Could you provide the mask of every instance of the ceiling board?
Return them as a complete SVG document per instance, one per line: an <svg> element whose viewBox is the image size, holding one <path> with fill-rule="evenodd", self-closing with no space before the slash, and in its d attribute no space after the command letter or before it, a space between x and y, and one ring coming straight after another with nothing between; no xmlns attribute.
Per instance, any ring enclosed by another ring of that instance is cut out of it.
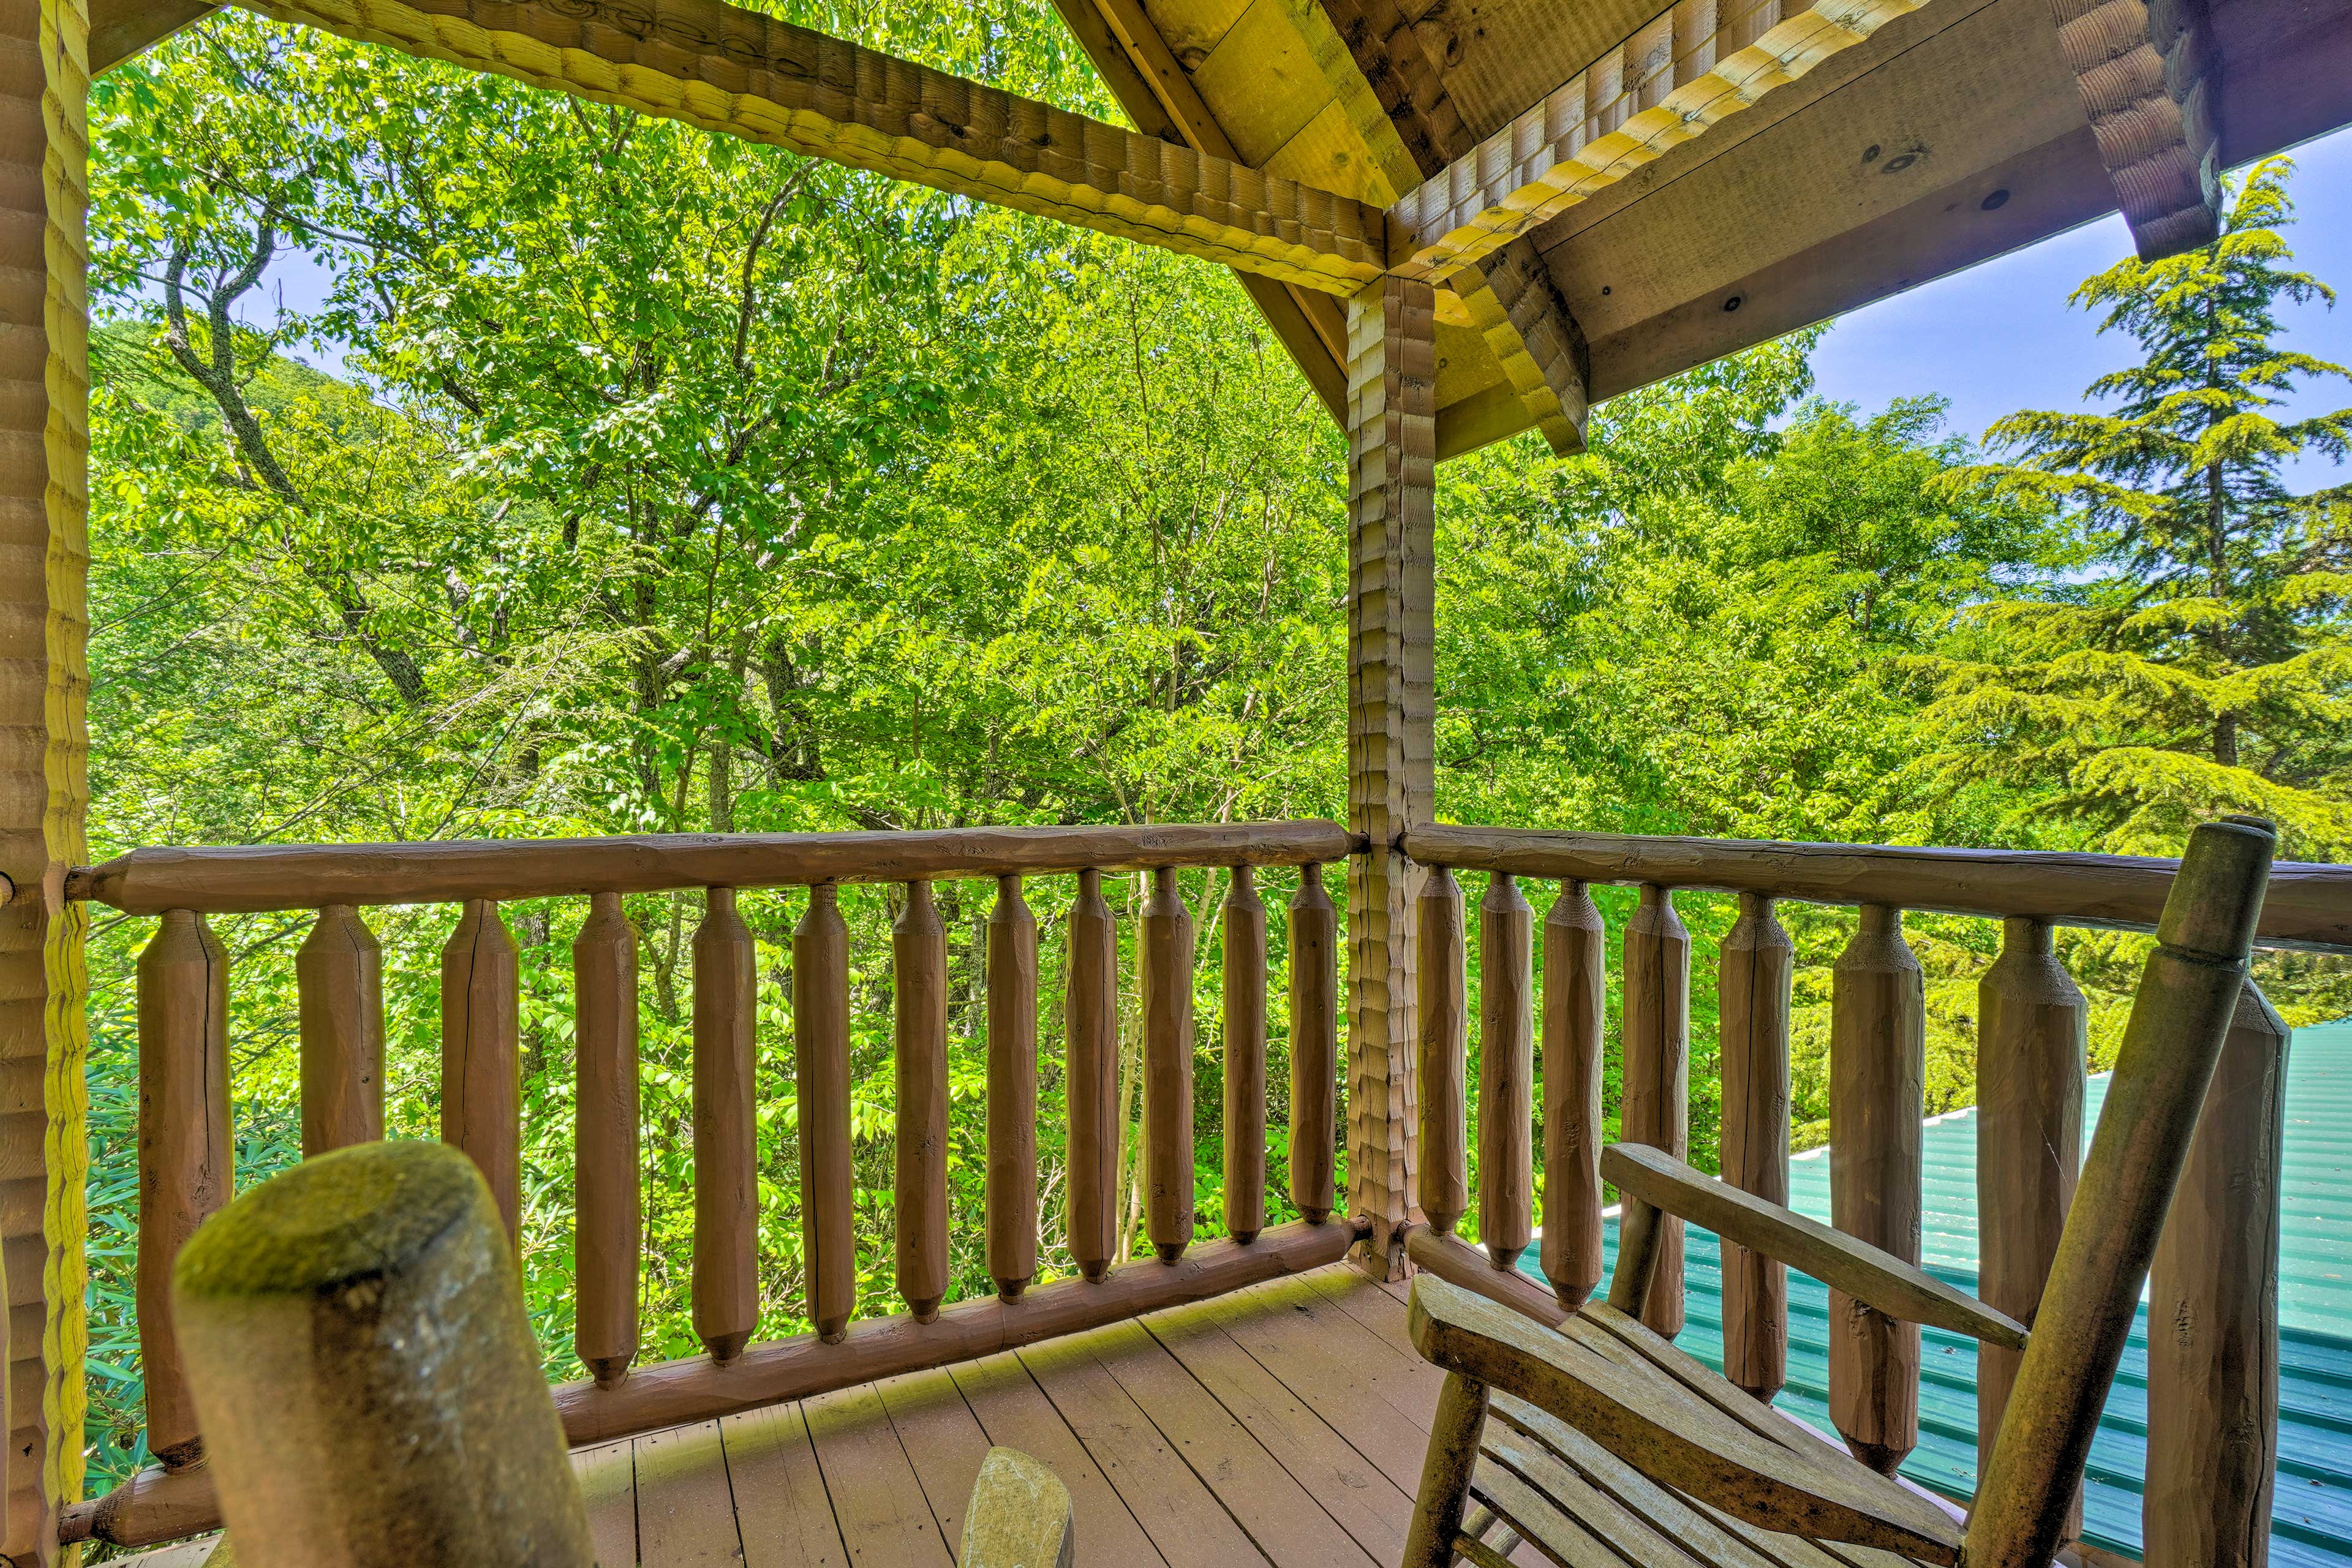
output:
<svg viewBox="0 0 2352 1568"><path fill-rule="evenodd" d="M1254 0L1213 50L1192 73L1193 83L1212 109L1245 165L1262 167L1331 101L1330 87L1280 0Z"/></svg>
<svg viewBox="0 0 2352 1568"><path fill-rule="evenodd" d="M1264 163L1265 171L1385 207L1397 200L1397 188L1364 151L1363 140L1351 125L1345 106L1335 100Z"/></svg>
<svg viewBox="0 0 2352 1568"><path fill-rule="evenodd" d="M1659 0L1441 0L1415 18L1413 31L1443 74L1444 85L1474 140L1490 136L1670 7Z"/></svg>
<svg viewBox="0 0 2352 1568"><path fill-rule="evenodd" d="M1187 69L1197 69L1245 10L1249 0L1144 0L1144 9L1170 49Z"/></svg>

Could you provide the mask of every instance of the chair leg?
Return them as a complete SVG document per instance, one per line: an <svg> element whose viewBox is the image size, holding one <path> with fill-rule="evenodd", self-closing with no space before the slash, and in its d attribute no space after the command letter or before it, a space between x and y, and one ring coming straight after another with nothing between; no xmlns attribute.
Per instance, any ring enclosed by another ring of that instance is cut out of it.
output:
<svg viewBox="0 0 2352 1568"><path fill-rule="evenodd" d="M1486 1384L1450 1373L1442 1388L1432 1425L1423 1476L1402 1559L1402 1568L1449 1568L1455 1556L1454 1542L1462 1527L1472 1475L1478 1454L1488 1400Z"/></svg>

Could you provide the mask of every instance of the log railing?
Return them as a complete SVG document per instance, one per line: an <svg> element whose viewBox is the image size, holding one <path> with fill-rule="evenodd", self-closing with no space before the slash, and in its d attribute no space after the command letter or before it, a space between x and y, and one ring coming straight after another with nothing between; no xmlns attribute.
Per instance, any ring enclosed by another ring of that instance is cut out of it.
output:
<svg viewBox="0 0 2352 1568"><path fill-rule="evenodd" d="M1431 826L1406 830L1401 847L1430 871L1417 907L1422 1196L1428 1225L1407 1246L1421 1265L1553 1321L1585 1300L1601 1278L1603 1200L1599 1169L1605 940L1590 886L1630 883L1641 892L1622 935L1622 1137L1684 1155L1686 1138L1690 941L1673 903L1683 889L1738 894L1738 919L1720 944L1721 1171L1732 1185L1779 1203L1788 1196L1792 945L1774 913L1779 900L1857 907L1859 925L1834 964L1830 1064L1832 1198L1836 1226L1916 1263L1919 1259L1925 1029L1923 974L1903 932L1906 910L2000 919L2003 945L1979 986L1978 1159L1982 1299L2019 1321L2032 1321L2080 1166L2087 1008L2052 948L2053 925L2152 928L2178 863L2118 857L1730 842ZM2168 1331L2151 1336L2147 1547L2149 1563L2214 1562L2265 1532L2275 1458L2279 1139L2286 1031L2250 981L2157 1259L2149 1308ZM1832 1292L1830 1400L1834 1424L1856 1455L1890 1474L1916 1442L1920 1331ZM1724 1244L1724 1363L1732 1381L1768 1399L1786 1377L1787 1297L1783 1266ZM2352 867L2280 863L2259 927L2265 945L2352 952ZM1552 1300L1507 1272L1527 1243L1529 1020L1539 1016L1545 1159L1540 1264ZM1645 1319L1669 1336L1683 1327L1682 1227L1669 1218ZM2020 1353L1987 1346L1979 1363L1979 1433L1998 1428ZM1466 995L1463 871L1487 874L1478 921L1480 997ZM1481 1019L1475 1209L1468 1178L1467 1020ZM1540 878L1559 887L1544 919L1539 1003L1532 973L1528 882ZM1448 1234L1474 1217L1485 1258Z"/></svg>
<svg viewBox="0 0 2352 1568"><path fill-rule="evenodd" d="M1336 913L1321 869L1356 847L1333 824L1254 825L144 850L73 874L70 894L161 919L138 963L141 1095L140 1316L151 1447L162 1467L65 1517L66 1534L137 1545L200 1529L212 1516L201 1436L173 1330L167 1280L183 1243L230 1195L229 963L206 917L231 911L317 910L297 962L304 1152L310 1155L384 1135L383 957L362 910L388 903L455 905L454 929L441 953L440 1135L481 1167L509 1232L519 1236L522 1181L518 951L499 908L509 899L582 898L572 952L577 1046L576 1352L592 1376L555 1391L572 1440L593 1442L798 1397L1052 1337L1339 1259L1357 1237L1354 1225L1333 1221L1338 998ZM703 1355L637 1366L641 1255L636 947L623 893L703 889L706 912L692 939L693 1324ZM904 900L893 931L898 1316L857 1323L852 1175L849 950L837 888L847 881L900 883ZM807 889L793 940L793 1037L808 1335L761 1341L755 1119L756 954L737 893L772 887ZM994 881L985 939L985 1266L995 1293L943 1306L949 1289L947 939L931 884L959 878ZM1079 1278L1039 1286L1038 923L1024 879L1076 873L1066 921L1067 1231ZM1195 933L1176 875L1185 867L1229 869L1223 945L1226 1236L1195 1242L1193 1116ZM1150 1258L1118 1266L1118 944L1103 873L1146 871L1151 889L1138 923L1145 1111L1140 1158ZM1300 870L1287 914L1293 1110L1287 1175L1301 1222L1265 1226L1267 916L1254 874L1269 866Z"/></svg>

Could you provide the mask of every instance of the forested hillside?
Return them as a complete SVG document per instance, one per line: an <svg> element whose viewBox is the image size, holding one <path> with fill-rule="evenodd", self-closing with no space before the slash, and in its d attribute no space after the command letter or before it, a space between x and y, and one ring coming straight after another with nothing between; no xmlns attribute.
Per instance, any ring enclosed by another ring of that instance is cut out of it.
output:
<svg viewBox="0 0 2352 1568"><path fill-rule="evenodd" d="M1216 268L230 12L101 79L95 91L92 850L168 844L1344 816L1344 452L1338 434L1230 276ZM2097 416L2020 416L1990 454L1945 431L1928 363L1916 398L1870 411L1812 401L1805 333L1603 406L1587 456L1560 461L1526 437L1439 470L1438 812L1461 822L1806 839L2160 849L2210 810L2268 811L2298 858L2352 859L2352 493L2289 496L2273 475L2294 449L2345 455L2352 413L2283 426L2263 410L2286 387L2341 374L2279 340L2271 302L2314 290L2285 252L2286 171L2272 167L2214 251L2086 284L2083 304L2115 315L2116 381ZM100 920L92 939L92 1488L144 1460L131 1291L136 1067L131 967L150 922ZM688 1353L689 952L699 897L630 900L642 941L648 1356ZM523 955L527 1277L551 1371L577 1375L570 1347L570 952L578 900L507 906ZM1115 118L1047 5L787 5L828 29ZM762 1334L803 1327L788 951L799 898L747 893L741 911L759 942ZM295 1158L294 918L226 918L240 1183ZM890 1310L888 893L850 889L862 1310ZM394 1135L435 1133L442 910L381 910ZM1971 1102L1975 981L1998 936L1981 922L1920 919L1910 929L1930 979L1929 1110ZM941 885L953 969L956 1206L979 1208L981 884ZM1816 1142L1825 1111L1828 971L1849 921L1790 908L1801 959L1794 1121ZM1186 878L1201 935L1199 1103L1204 1226L1216 1217L1218 873ZM1694 895L1694 1157L1714 1160L1713 956L1728 902ZM2061 936L2108 1050L2133 940ZM2273 960L2267 983L2290 1017L2336 1016L2352 996L2343 968ZM1059 1019L1040 1031L1047 1268L1058 1268ZM1034 888L1051 997L1068 887ZM975 1230L957 1235L958 1295L987 1289ZM1287 1083L1278 1000L1270 1081Z"/></svg>

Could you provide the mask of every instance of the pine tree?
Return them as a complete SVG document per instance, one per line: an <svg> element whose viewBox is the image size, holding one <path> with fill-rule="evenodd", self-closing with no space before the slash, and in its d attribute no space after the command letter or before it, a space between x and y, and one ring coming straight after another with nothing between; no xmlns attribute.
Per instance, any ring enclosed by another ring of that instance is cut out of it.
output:
<svg viewBox="0 0 2352 1568"><path fill-rule="evenodd" d="M2088 391L2112 413L2018 412L1990 428L1990 447L2020 460L1964 469L1954 481L2062 508L2078 531L2079 560L2039 593L1981 606L1963 622L1943 656L1921 661L1936 696L1924 718L1939 748L1927 764L1949 787L1990 784L2018 790L2029 814L2065 823L2067 837L2112 852L2175 852L2194 821L2224 811L2256 811L2281 823L2288 853L2309 858L2352 858L2352 484L2295 496L2282 477L2284 464L2308 452L2342 463L2352 451L2352 408L2303 418L2281 418L2282 405L2301 383L2352 378L2345 367L2281 346L2280 302L2335 301L2333 289L2293 263L2280 231L2292 223L2288 160L2273 159L2246 176L2221 238L2194 252L2148 265L2130 258L2082 284L2072 299L2140 345L2142 363L2099 378Z"/></svg>

